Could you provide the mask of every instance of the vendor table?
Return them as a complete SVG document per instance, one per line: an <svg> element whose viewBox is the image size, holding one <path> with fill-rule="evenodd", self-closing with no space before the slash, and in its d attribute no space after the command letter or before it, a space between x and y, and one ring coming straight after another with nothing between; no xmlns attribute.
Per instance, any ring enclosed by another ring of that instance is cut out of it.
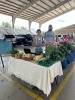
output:
<svg viewBox="0 0 75 100"><path fill-rule="evenodd" d="M47 96L50 94L51 90L51 83L53 83L55 78L55 77L59 75L59 76L63 75L63 73L61 63L60 61L56 62L56 63L49 67L44 67L32 62L27 61L19 59L13 58L15 57L10 57L9 62L8 72L13 75L14 75L24 81L30 84L31 85L35 86L44 92L44 94L48 95Z"/></svg>

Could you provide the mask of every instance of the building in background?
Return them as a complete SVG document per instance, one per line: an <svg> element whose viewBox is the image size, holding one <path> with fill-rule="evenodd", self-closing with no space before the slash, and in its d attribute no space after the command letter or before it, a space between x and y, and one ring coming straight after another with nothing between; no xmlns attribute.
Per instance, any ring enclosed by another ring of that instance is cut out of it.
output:
<svg viewBox="0 0 75 100"><path fill-rule="evenodd" d="M54 31L55 34L59 41L61 41L63 37L64 37L68 35L75 39L75 24L68 26Z"/></svg>

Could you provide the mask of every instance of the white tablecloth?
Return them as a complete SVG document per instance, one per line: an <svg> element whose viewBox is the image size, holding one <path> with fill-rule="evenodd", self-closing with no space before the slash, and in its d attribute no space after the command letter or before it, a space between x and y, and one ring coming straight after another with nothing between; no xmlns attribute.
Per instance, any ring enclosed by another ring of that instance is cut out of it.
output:
<svg viewBox="0 0 75 100"><path fill-rule="evenodd" d="M35 86L44 92L44 94L48 95L47 96L50 94L51 90L51 83L53 83L55 77L58 75L60 76L63 75L62 67L61 66L61 62L59 62L61 61L57 62L51 66L49 67L44 67L28 61L23 61L25 60L18 59L11 57L10 56L9 63L8 72L13 75L14 75L24 81L27 82L32 85Z"/></svg>

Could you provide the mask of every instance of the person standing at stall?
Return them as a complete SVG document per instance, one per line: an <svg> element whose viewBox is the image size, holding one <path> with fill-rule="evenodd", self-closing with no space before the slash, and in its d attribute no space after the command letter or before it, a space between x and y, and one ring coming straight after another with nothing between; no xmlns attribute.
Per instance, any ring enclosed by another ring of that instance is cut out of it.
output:
<svg viewBox="0 0 75 100"><path fill-rule="evenodd" d="M39 54L43 53L42 46L43 38L41 32L41 30L39 28L36 32L36 35L33 40L33 45L37 46L36 47L35 50L35 54L37 55L41 55Z"/></svg>
<svg viewBox="0 0 75 100"><path fill-rule="evenodd" d="M54 32L52 31L53 29L52 25L49 25L48 30L45 34L44 36L44 40L47 45L49 42L53 42L54 40Z"/></svg>

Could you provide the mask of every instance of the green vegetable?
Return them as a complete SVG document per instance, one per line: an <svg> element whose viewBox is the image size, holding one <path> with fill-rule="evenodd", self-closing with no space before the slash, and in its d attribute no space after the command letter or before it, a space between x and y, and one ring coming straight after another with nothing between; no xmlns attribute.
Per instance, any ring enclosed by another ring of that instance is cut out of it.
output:
<svg viewBox="0 0 75 100"><path fill-rule="evenodd" d="M13 50L12 49L11 54L15 54L20 52L17 50Z"/></svg>
<svg viewBox="0 0 75 100"><path fill-rule="evenodd" d="M14 57L15 57L15 54L20 52L17 50L12 50L11 52L11 56Z"/></svg>
<svg viewBox="0 0 75 100"><path fill-rule="evenodd" d="M49 67L57 61L54 61L49 59L45 59L47 60L39 61L38 64L42 66Z"/></svg>
<svg viewBox="0 0 75 100"><path fill-rule="evenodd" d="M45 53L47 57L51 57L50 56L52 53L52 51L53 53L56 48L54 45L51 44L46 46L46 49Z"/></svg>
<svg viewBox="0 0 75 100"><path fill-rule="evenodd" d="M46 50L45 54L42 55L45 57L46 57L46 59L42 61L39 61L38 64L40 64L40 65L48 67L55 63L57 61L61 61L65 59L71 52L75 51L75 46L74 48L71 44L67 43L62 43L62 44L59 48L55 48L55 46L53 45L48 45L46 46Z"/></svg>
<svg viewBox="0 0 75 100"><path fill-rule="evenodd" d="M22 54L20 53L16 53L15 56L17 58L22 58Z"/></svg>

